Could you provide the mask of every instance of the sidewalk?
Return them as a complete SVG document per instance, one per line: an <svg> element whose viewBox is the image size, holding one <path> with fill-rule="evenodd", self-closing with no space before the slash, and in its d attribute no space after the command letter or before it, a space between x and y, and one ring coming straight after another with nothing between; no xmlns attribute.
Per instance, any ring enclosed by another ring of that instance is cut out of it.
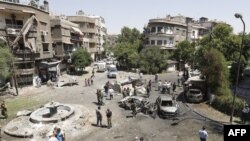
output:
<svg viewBox="0 0 250 141"><path fill-rule="evenodd" d="M204 103L199 103L201 104L186 104L196 112L203 116L215 121L217 121L223 123L230 124L229 119L230 121L230 116L223 113ZM237 122L237 121L241 121L240 118L236 117L234 117L233 120L233 124L240 124L238 123Z"/></svg>

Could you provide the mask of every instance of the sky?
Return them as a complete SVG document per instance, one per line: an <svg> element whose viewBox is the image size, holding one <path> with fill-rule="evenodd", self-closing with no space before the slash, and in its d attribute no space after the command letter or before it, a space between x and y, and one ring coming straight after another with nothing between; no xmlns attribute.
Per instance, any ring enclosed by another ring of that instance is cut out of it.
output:
<svg viewBox="0 0 250 141"><path fill-rule="evenodd" d="M243 25L240 19L236 19L234 16L235 13L241 13L246 24L246 32L249 33L250 31L250 0L48 0L50 7L50 11L58 15L75 15L78 10L83 10L86 15L95 15L104 17L107 26L108 34L119 34L122 27L126 26L132 28L136 28L142 32L144 26L148 23L149 19L156 18L162 18L168 15L175 16L180 14L184 16L191 17L197 20L201 17L206 17L209 19L214 20L223 21L229 24L233 27L235 33L243 32Z"/></svg>

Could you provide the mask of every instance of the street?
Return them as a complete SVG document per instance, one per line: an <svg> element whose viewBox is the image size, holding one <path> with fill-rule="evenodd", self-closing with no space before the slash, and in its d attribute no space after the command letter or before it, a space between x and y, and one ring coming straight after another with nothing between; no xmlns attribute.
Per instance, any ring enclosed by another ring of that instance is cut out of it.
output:
<svg viewBox="0 0 250 141"><path fill-rule="evenodd" d="M107 125L107 121L105 112L109 107L113 113L112 122L113 127L110 129L98 127L95 126L96 122L96 117L95 112L97 99L96 92L97 89L102 89L104 85L107 81L114 81L117 79L108 79L105 72L103 73L95 73L94 85L90 86L85 86L84 82L85 78L89 78L91 74L89 73L75 78L79 81L79 85L70 86L52 89L45 86L38 89L46 89L46 92L31 94L35 91L31 91L14 98L24 97L35 98L36 100L45 99L48 101L56 101L62 103L82 105L88 109L90 114L89 121L85 126L83 131L77 136L69 131L65 130L67 140L84 141L96 140L111 141L125 141L123 140L133 141L137 137L144 137L145 140L154 141L168 140L177 141L188 140L192 141L199 140L197 131L204 125L206 126L209 134L209 139L218 141L223 140L223 136L216 131L210 126L210 122L204 122L204 119L192 112L192 110L180 101L178 102L180 107L180 113L177 119L162 119L157 116L155 119L142 113L137 114L136 118L131 118L131 111L119 107L117 102L122 99L122 94L115 94L113 100L104 100L105 105L100 108L103 116L103 125ZM167 80L172 82L177 81L177 72L160 74L158 79ZM152 82L152 91L149 98L151 102L155 102L156 98L161 95L157 90L156 83ZM3 133L2 139L6 140L21 141L26 141L31 139L23 139L11 137ZM145 75L144 78L154 81L154 75ZM182 91L182 87L177 87L177 94ZM120 75L129 74L125 72L119 72ZM47 141L47 138L43 139Z"/></svg>

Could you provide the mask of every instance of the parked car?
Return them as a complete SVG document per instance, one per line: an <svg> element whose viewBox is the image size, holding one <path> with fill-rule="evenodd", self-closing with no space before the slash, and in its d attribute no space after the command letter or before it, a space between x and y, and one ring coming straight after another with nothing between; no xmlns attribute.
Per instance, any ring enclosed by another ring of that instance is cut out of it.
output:
<svg viewBox="0 0 250 141"><path fill-rule="evenodd" d="M166 118L173 117L177 116L179 109L179 107L176 101L174 100L173 100L172 96L166 95L162 95L164 96L159 96L156 101L157 109L158 109L158 113L159 117Z"/></svg>
<svg viewBox="0 0 250 141"><path fill-rule="evenodd" d="M126 109L127 110L131 110L131 107L132 103L135 103L136 107L140 107L144 104L149 103L149 99L137 96L128 96L124 98L118 102L119 106Z"/></svg>
<svg viewBox="0 0 250 141"><path fill-rule="evenodd" d="M203 95L201 90L200 89L192 88L190 89L188 89L186 93L186 97L188 102L196 103L201 102L203 101L204 97L204 95Z"/></svg>

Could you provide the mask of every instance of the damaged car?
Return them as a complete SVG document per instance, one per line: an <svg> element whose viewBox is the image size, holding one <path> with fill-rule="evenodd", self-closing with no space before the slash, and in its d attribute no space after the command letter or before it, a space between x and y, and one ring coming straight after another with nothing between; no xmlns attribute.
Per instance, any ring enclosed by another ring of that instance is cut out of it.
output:
<svg viewBox="0 0 250 141"><path fill-rule="evenodd" d="M163 96L159 96L156 101L157 109L158 109L158 113L159 117L166 118L174 117L178 115L179 109L178 103L174 100L173 100L172 96L165 95Z"/></svg>
<svg viewBox="0 0 250 141"><path fill-rule="evenodd" d="M128 96L124 98L118 102L119 106L127 110L131 110L131 107L134 102L136 107L141 107L146 104L149 103L149 99L137 96Z"/></svg>

